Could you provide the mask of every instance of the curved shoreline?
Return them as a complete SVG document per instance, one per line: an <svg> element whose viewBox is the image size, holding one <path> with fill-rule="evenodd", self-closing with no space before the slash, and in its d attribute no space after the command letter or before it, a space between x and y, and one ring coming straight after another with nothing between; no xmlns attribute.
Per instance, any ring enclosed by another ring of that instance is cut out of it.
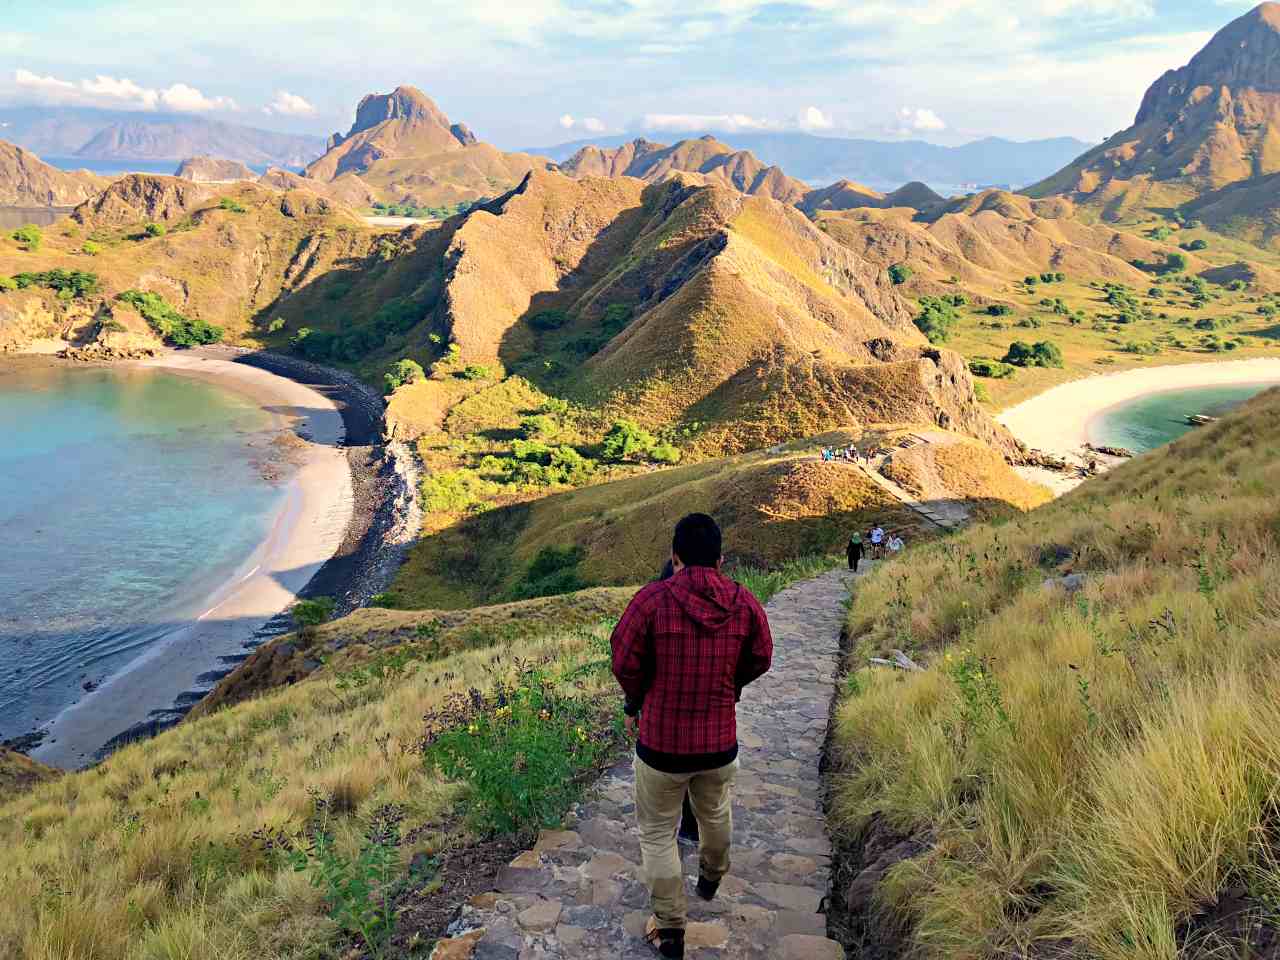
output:
<svg viewBox="0 0 1280 960"><path fill-rule="evenodd" d="M289 358L224 348L168 353L159 358L129 363L203 380L248 397L275 416L279 427L307 441L296 448L284 495L264 539L227 582L205 597L169 635L42 727L42 741L30 755L50 765L70 768L89 764L125 743L153 735L178 722L203 694L262 642L291 628L286 612L298 596L333 595L341 613L354 609L387 586L417 528L415 479L408 450L388 450L381 445L381 399L352 377Z"/></svg>
<svg viewBox="0 0 1280 960"><path fill-rule="evenodd" d="M1042 451L1076 464L1085 462L1084 446L1093 440L1091 428L1098 418L1113 408L1148 395L1214 386L1280 385L1280 358L1266 357L1240 360L1146 367L1086 377L1056 386L998 414L995 419L1030 449ZM1047 484L1059 494L1079 484L1079 479L1036 468L1020 468L1020 471L1034 471L1036 481Z"/></svg>

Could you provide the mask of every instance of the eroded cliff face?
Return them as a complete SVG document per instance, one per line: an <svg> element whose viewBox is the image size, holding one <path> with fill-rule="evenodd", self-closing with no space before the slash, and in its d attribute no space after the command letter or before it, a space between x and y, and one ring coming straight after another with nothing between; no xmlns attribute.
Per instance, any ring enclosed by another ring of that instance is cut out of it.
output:
<svg viewBox="0 0 1280 960"><path fill-rule="evenodd" d="M69 207L85 202L105 188L109 181L85 171L66 172L43 162L35 154L7 142L0 141L0 205L26 207Z"/></svg>

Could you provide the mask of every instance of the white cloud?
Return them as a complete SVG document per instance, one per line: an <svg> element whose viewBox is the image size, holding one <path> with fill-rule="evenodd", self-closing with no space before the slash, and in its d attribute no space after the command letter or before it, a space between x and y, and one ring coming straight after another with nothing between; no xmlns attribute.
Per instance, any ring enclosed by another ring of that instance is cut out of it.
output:
<svg viewBox="0 0 1280 960"><path fill-rule="evenodd" d="M269 114L277 114L291 116L313 116L318 112L316 107L303 97L280 89L272 101L263 111Z"/></svg>
<svg viewBox="0 0 1280 960"><path fill-rule="evenodd" d="M161 103L167 108L180 112L205 112L215 110L237 110L238 106L233 99L226 97L207 97L199 90L184 83L176 83L159 93Z"/></svg>
<svg viewBox="0 0 1280 960"><path fill-rule="evenodd" d="M834 126L833 119L815 106L809 106L802 110L797 119L797 125L800 129L808 131L823 130L831 130Z"/></svg>
<svg viewBox="0 0 1280 960"><path fill-rule="evenodd" d="M14 82L18 88L34 94L44 101L59 103L73 103L78 105L122 107L127 109L154 110L161 107L178 112L205 112L215 110L237 110L238 106L232 98L219 96L209 97L193 86L179 82L162 89L144 87L130 79L100 74L77 83L51 76L41 76L23 68L14 71Z"/></svg>
<svg viewBox="0 0 1280 960"><path fill-rule="evenodd" d="M128 101L135 101L146 109L154 109L161 97L157 91L143 88L128 78L115 78L99 74L92 80L81 81L80 89L93 96Z"/></svg>
<svg viewBox="0 0 1280 960"><path fill-rule="evenodd" d="M570 114L566 113L560 117L558 122L560 127L565 130L578 130L590 133L603 133L608 129L607 124L599 118L593 117L576 118Z"/></svg>
<svg viewBox="0 0 1280 960"><path fill-rule="evenodd" d="M938 132L946 129L947 125L934 110L927 108L916 108L904 107L899 110L898 117L900 125L905 131L914 132Z"/></svg>
<svg viewBox="0 0 1280 960"><path fill-rule="evenodd" d="M681 132L712 130L727 132L736 132L750 130L762 130L778 126L774 123L747 115L736 114L645 114L637 126L643 130Z"/></svg>
<svg viewBox="0 0 1280 960"><path fill-rule="evenodd" d="M70 93L76 90L75 84L50 76L40 76L30 71L23 69L17 69L14 74L14 81L20 87L48 93Z"/></svg>

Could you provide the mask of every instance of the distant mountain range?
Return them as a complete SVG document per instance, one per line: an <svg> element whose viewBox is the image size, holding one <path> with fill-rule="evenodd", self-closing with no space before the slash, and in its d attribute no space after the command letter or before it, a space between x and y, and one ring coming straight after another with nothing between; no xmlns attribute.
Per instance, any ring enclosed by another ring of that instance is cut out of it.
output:
<svg viewBox="0 0 1280 960"><path fill-rule="evenodd" d="M176 161L196 155L209 155L253 165L303 166L325 152L323 137L275 132L189 115L111 111L88 108L22 107L0 109L0 138L46 157L82 159L86 161Z"/></svg>
<svg viewBox="0 0 1280 960"><path fill-rule="evenodd" d="M816 186L845 178L879 187L896 187L911 181L948 185L1008 185L1016 187L1036 182L1075 159L1094 145L1069 137L1023 142L990 137L957 147L940 146L921 141L882 141L818 136L802 133L732 133L707 131L736 149L752 151L765 165L781 167L789 175ZM567 161L585 147L617 148L635 140L636 134L573 141L524 151L560 162ZM639 136L660 140L669 134L651 132Z"/></svg>

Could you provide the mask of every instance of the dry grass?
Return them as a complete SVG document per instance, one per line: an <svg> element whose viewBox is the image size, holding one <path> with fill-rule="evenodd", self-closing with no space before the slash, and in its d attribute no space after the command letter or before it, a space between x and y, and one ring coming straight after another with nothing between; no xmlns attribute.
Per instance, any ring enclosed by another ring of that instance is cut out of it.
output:
<svg viewBox="0 0 1280 960"><path fill-rule="evenodd" d="M1274 441L1280 391L1271 391L1224 421L1124 467L1025 517L970 529L957 537L913 549L863 580L848 619L859 661L873 650L904 647L930 666L920 675L856 669L839 710L837 747L844 764L834 819L838 829L853 830L865 815L880 810L900 829L934 838L929 852L894 869L879 890L880 904L907 924L912 945L921 957L984 958L1033 955L1039 942L1071 943L1074 956L1115 960L1176 960L1179 927L1228 887L1245 885L1255 908L1273 912L1280 890L1275 856L1280 715L1280 508L1280 453ZM1073 596L1042 583L1069 570L1086 576L1084 589Z"/></svg>
<svg viewBox="0 0 1280 960"><path fill-rule="evenodd" d="M60 771L41 764L24 755L0 746L0 803L5 802L30 789L35 785L55 779L60 775Z"/></svg>
<svg viewBox="0 0 1280 960"><path fill-rule="evenodd" d="M459 791L425 770L414 747L422 733L422 716L449 695L513 670L515 658L550 656L565 670L598 657L604 631L581 629L518 642L505 649L463 652L395 678L345 691L320 682L301 684L179 726L148 742L121 750L100 766L44 784L0 808L0 956L17 960L160 960L331 957L335 929L309 879L274 857L252 836L257 831L297 833L316 812L316 797L335 799L347 815L336 818L338 843L351 846L364 814L387 802L404 806L406 831L421 831L403 855L466 840L465 834L441 835ZM585 682L594 690L603 682L593 674Z"/></svg>
<svg viewBox="0 0 1280 960"><path fill-rule="evenodd" d="M410 644L419 655L432 659L479 647L507 647L550 632L588 626L620 617L634 593L634 587L594 588L565 595L466 609L407 610L367 607L301 635L288 634L260 647L215 686L191 711L190 720L309 677L323 681L365 662L387 648Z"/></svg>
<svg viewBox="0 0 1280 960"><path fill-rule="evenodd" d="M965 500L977 503L998 502L1011 505L1021 510L1030 510L1052 500L1052 492L1045 487L1023 479L990 447L967 438L955 437L946 442L931 442L893 453L883 472L902 487L924 500Z"/></svg>
<svg viewBox="0 0 1280 960"><path fill-rule="evenodd" d="M671 530L686 513L704 511L716 516L724 532L726 557L737 563L771 568L793 558L841 549L851 530L864 528L872 518L882 518L900 528L913 528L916 518L859 471L821 463L813 450L803 453L757 453L660 470L490 511L420 541L392 587L405 606L440 607L484 603L517 580L542 548L579 546L584 554L578 570L587 582L602 584L641 583L655 576L669 553Z"/></svg>

